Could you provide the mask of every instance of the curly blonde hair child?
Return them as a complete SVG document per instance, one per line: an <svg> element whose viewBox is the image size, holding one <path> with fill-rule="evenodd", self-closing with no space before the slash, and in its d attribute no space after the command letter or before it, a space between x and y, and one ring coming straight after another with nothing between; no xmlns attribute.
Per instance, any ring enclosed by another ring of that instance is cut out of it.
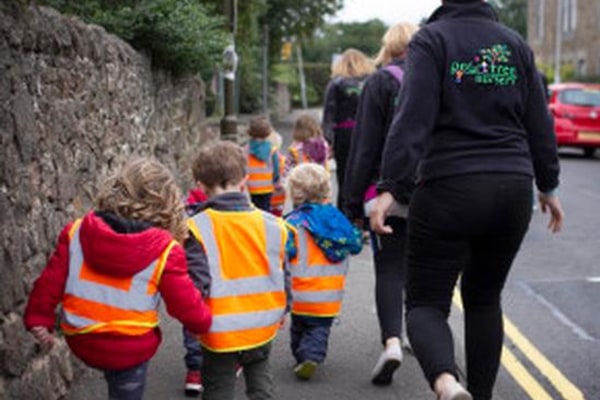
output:
<svg viewBox="0 0 600 400"><path fill-rule="evenodd" d="M305 203L322 203L330 199L331 191L331 178L329 173L323 166L313 163L305 163L295 166L290 172L287 181L287 186L288 194L292 201L294 208Z"/></svg>
<svg viewBox="0 0 600 400"><path fill-rule="evenodd" d="M128 162L116 173L105 180L102 184L96 200L98 211L109 211L122 218L145 221L170 232L174 238L181 243L188 237L188 231L182 198L182 193L173 176L166 166L154 159L139 157Z"/></svg>

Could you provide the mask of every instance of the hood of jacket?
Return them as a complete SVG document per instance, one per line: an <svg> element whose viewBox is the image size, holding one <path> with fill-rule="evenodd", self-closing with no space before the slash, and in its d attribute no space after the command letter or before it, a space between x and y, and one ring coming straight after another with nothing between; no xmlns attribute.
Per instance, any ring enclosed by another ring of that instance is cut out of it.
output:
<svg viewBox="0 0 600 400"><path fill-rule="evenodd" d="M272 150L272 145L270 141L264 140L250 139L248 143L249 147L249 153L254 156L260 160L264 162L268 160L271 154Z"/></svg>
<svg viewBox="0 0 600 400"><path fill-rule="evenodd" d="M153 227L151 223L144 221L130 220L119 217L109 212L90 212L83 218L80 229L80 240L83 254L85 261L90 268L100 273L117 277L126 277L131 276L144 269L159 257L172 239L171 234L164 229Z"/></svg>
<svg viewBox="0 0 600 400"><path fill-rule="evenodd" d="M189 209L189 215L194 215L209 208L220 211L248 211L253 209L248 196L246 193L238 192L228 192L210 197L207 201L190 205Z"/></svg>
<svg viewBox="0 0 600 400"><path fill-rule="evenodd" d="M301 227L309 231L315 242L324 253L327 258L333 262L339 262L343 260L351 254L358 254L362 248L362 243L360 230L350 223L348 219L335 207L331 204L321 204L309 203L302 205L295 209L286 216L286 221L294 227Z"/></svg>
<svg viewBox="0 0 600 400"><path fill-rule="evenodd" d="M496 13L491 5L482 1L472 1L470 2L446 2L435 10L426 22L428 24L444 19L453 18L467 18L471 17L492 19L497 22L498 18Z"/></svg>

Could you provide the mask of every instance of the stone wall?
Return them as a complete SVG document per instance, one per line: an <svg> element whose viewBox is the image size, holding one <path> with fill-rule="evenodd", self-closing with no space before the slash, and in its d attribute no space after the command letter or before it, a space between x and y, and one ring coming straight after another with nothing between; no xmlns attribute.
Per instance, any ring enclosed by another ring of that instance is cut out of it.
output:
<svg viewBox="0 0 600 400"><path fill-rule="evenodd" d="M189 183L189 153L212 134L204 128L204 84L196 78L173 78L164 72L153 70L148 60L119 39L96 26L90 26L46 8L26 8L22 2L2 0L0 4L0 234L2 246L0 253L0 399L57 399L63 397L71 383L84 368L70 357L63 340L51 353L42 353L24 328L21 317L33 281L38 276L55 244L58 233L67 221L89 209L99 180L131 154L153 155L171 167L184 187Z"/></svg>

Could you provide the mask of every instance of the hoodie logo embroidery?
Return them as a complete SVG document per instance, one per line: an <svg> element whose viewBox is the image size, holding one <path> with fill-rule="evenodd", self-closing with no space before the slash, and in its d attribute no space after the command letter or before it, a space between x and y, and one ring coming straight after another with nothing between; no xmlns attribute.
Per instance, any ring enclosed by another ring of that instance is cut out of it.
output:
<svg viewBox="0 0 600 400"><path fill-rule="evenodd" d="M510 86L515 85L518 79L516 66L509 64L512 53L507 44L496 44L489 48L485 48L478 51L471 61L465 62L453 61L450 66L450 74L455 83L461 84L465 78L471 76L476 84L502 86Z"/></svg>

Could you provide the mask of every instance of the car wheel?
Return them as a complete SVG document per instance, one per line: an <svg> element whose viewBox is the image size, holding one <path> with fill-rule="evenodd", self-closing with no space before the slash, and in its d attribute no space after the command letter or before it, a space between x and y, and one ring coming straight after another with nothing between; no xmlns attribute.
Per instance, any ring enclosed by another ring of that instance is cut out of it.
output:
<svg viewBox="0 0 600 400"><path fill-rule="evenodd" d="M588 158L592 158L594 156L596 148L585 148L583 149L584 153L584 156Z"/></svg>

